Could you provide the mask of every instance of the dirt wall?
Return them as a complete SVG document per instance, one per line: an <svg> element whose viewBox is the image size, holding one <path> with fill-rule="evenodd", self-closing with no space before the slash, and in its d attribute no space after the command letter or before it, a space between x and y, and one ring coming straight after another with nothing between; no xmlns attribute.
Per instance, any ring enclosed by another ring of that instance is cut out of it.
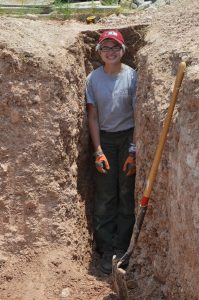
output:
<svg viewBox="0 0 199 300"><path fill-rule="evenodd" d="M152 299L156 299L153 289L154 284L159 284L162 292L158 297L164 296L168 299L198 299L199 292L197 282L199 278L198 266L199 258L197 251L198 247L198 219L199 215L198 204L198 176L199 172L198 157L198 144L199 128L198 124L199 116L198 66L199 58L196 43L196 19L191 7L187 9L186 15L181 13L181 7L176 7L181 17L176 26L177 12L165 14L165 21L163 27L160 18L148 32L146 38L149 43L139 52L139 80L137 114L137 142L138 152L137 195L139 200L142 195L158 141L163 122L171 95L179 62L186 61L187 67L185 76L174 113L170 130L163 154L144 225L141 235L136 259L142 266L139 276L147 277L151 271L147 266L152 265L151 283L141 278L142 295L144 287L148 286Z"/></svg>
<svg viewBox="0 0 199 300"><path fill-rule="evenodd" d="M80 163L78 158L82 148L82 143L88 142L86 130L82 135L82 125L85 119L84 89L85 73L84 62L81 57L78 46L75 54L65 48L70 48L65 39L51 40L57 45L51 49L50 38L47 46L45 42L45 34L56 36L59 28L54 25L45 25L48 32L42 31L42 22L39 27L41 36L38 34L38 42L35 46L35 27L32 34L22 30L16 31L14 36L10 31L10 40L3 40L0 44L0 65L1 81L0 112L1 116L0 129L1 133L0 142L0 172L1 180L0 203L0 219L1 249L5 254L7 250L15 253L22 252L27 248L37 247L41 248L49 243L57 242L66 245L81 261L87 252L86 248L89 242L88 227L86 217L85 204L78 188ZM6 21L1 24L5 32L11 26L28 26L30 31L31 21Z"/></svg>
<svg viewBox="0 0 199 300"><path fill-rule="evenodd" d="M198 261L199 259L198 254L199 240L198 242L199 206L198 199L199 191L198 179L199 169L199 163L198 142L196 137L199 136L199 128L198 124L199 116L199 95L198 91L199 79L198 74L199 68L195 66L190 66L184 84L183 94L181 99L183 108L179 110L178 121L176 121L175 131L171 140L169 157L170 163L168 189L168 202L169 230L170 234L169 239L169 244L170 248L168 254L171 258L170 265L172 270L174 266L177 280L180 284L180 292L190 299L197 299L199 294L198 282L199 276Z"/></svg>

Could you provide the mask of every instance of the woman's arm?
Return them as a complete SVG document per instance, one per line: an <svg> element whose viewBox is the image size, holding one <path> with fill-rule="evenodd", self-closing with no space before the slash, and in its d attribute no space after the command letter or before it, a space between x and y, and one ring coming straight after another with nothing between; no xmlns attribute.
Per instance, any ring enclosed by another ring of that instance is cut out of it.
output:
<svg viewBox="0 0 199 300"><path fill-rule="evenodd" d="M100 143L99 125L98 120L98 116L96 107L92 104L87 104L88 114L88 121L89 129L91 137L95 151L95 161L96 169L101 173L107 173L107 169L108 171L110 168L108 161L102 150Z"/></svg>
<svg viewBox="0 0 199 300"><path fill-rule="evenodd" d="M97 110L95 106L96 105L91 104L87 104L88 114L88 121L89 129L90 133L94 148L95 152L98 151L102 151L102 149L100 143L99 126Z"/></svg>

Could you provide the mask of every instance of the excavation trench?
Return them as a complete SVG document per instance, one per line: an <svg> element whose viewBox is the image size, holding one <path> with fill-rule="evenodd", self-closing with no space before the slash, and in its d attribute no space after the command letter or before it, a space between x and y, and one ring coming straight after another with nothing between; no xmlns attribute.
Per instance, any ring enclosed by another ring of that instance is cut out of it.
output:
<svg viewBox="0 0 199 300"><path fill-rule="evenodd" d="M117 299L112 289L111 278L105 278L98 273L98 258L93 240L92 215L94 188L94 171L91 141L88 134L86 108L84 94L86 76L101 63L94 49L100 30L87 30L88 27L82 25L82 33L70 22L66 24L38 21L33 23L29 20L3 18L0 23L2 27L0 39L0 133L0 251L0 299L25 300L59 300L62 293L70 299L91 300L108 299ZM198 70L193 62L199 59L187 50L189 68L180 97L181 101L176 107L169 136L165 148L138 245L130 263L131 269L129 285L133 299L197 299L198 292L198 270L197 266L198 254L198 204L195 199L195 192L197 188L197 145L194 136L198 136L198 128L195 123L198 118ZM189 40L189 34L176 44L171 42L164 33L165 28L149 32L145 24L120 28L126 42L127 49L123 62L137 69L139 78L137 101L136 123L137 146L136 205L142 196L147 176L152 162L165 114L171 95L171 89L179 63L185 55L181 49L185 39ZM193 211L187 203L187 198L192 199ZM186 16L193 22L192 13ZM192 40L192 53L196 53ZM180 252L179 247L185 250Z"/></svg>
<svg viewBox="0 0 199 300"><path fill-rule="evenodd" d="M88 133L86 109L84 94L86 76L101 63L95 47L100 31L83 31L73 42L57 54L48 41L47 55L42 56L42 51L46 51L46 45L40 45L41 49L25 49L19 37L16 45L9 46L6 41L1 44L0 65L2 75L1 104L1 173L4 192L1 196L1 239L2 259L4 267L8 264L7 268L12 274L12 266L8 262L8 257L14 255L21 261L21 269L27 259L36 264L36 257L39 256L44 269L47 262L56 266L65 260L70 264L70 260L87 269L89 274L99 277L98 268L98 256L95 252L95 247L93 239L92 216L94 189L93 177L94 177L92 148ZM127 49L122 61L137 70L137 52L145 45L144 38L146 26L140 26L120 28L126 42ZM45 293L36 275L35 285L39 285L40 294L36 295L37 299L44 299ZM42 254L47 252L46 248L52 259L46 253L44 260ZM6 287L2 295L6 300ZM58 297L58 291L54 291L54 297ZM25 295L20 299L26 299ZM4 272L2 277L6 278ZM24 294L28 293L27 289ZM77 294L81 292L77 290Z"/></svg>
<svg viewBox="0 0 199 300"><path fill-rule="evenodd" d="M130 264L130 271L127 276L129 292L131 299L151 299L166 299L161 288L163 282L154 276L149 256L139 259L142 251L138 248L133 255ZM78 183L77 187L80 194L85 200L86 213L89 226L89 230L92 235L92 214L94 191L94 170L92 153L93 151L90 139L87 137L87 144L83 146L82 151L88 157L84 157L80 155L78 177ZM147 89L154 90L150 87L152 78L147 72L147 68L143 70L143 65L146 66L147 61L141 66L138 53L146 44L145 37L148 26L146 25L139 25L139 26L120 28L120 30L124 38L127 49L123 58L121 61L137 70L138 74L145 73L146 71L145 85L147 82ZM85 72L87 76L93 69L98 67L102 64L98 54L95 50L95 46L97 42L100 32L91 31L87 31L81 33L81 38L83 42L83 47L85 66ZM93 241L91 251L91 271L93 264L97 269L99 268L98 255L96 254L94 241ZM85 182L86 175L85 172L85 161L89 162L88 164L90 167L89 172L86 172L88 177ZM136 164L140 165L146 158L140 155ZM142 121L137 119L142 117L142 110L140 113L136 115L136 121L139 125ZM138 204L138 194L139 196L138 187L136 187L136 207ZM146 95L141 95L138 99L141 103ZM85 140L84 137L80 144L83 144ZM138 135L138 145L140 140ZM88 135L87 128L85 133ZM137 85L140 86L140 81ZM146 57L143 58L145 61ZM112 283L111 286L113 288Z"/></svg>

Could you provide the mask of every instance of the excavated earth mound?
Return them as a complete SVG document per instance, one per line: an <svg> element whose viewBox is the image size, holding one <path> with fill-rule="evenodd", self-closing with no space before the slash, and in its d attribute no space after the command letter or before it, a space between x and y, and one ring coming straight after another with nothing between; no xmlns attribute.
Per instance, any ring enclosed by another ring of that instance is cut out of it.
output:
<svg viewBox="0 0 199 300"><path fill-rule="evenodd" d="M199 256L198 252L199 244L198 234L199 228L199 187L198 183L199 165L198 139L199 135L199 57L198 45L199 35L198 27L199 13L198 1L175 0L170 4L159 8L151 7L144 11L139 11L129 16L112 16L102 19L96 24L88 25L74 21L32 20L0 17L0 177L0 299L24 300L93 299L99 300L118 299L113 289L111 276L107 277L98 271L98 256L95 252L92 234L92 202L94 190L92 149L87 128L87 120L84 96L85 79L89 72L101 63L93 49L100 31L109 28L119 28L123 34L128 47L124 61L137 69L139 77L137 97L136 127L137 143L137 163L136 192L137 205L142 196L170 99L179 63L185 60L187 67L154 188L137 247L130 262L129 276L134 282L130 291L131 299L170 299L197 300L199 293Z"/></svg>

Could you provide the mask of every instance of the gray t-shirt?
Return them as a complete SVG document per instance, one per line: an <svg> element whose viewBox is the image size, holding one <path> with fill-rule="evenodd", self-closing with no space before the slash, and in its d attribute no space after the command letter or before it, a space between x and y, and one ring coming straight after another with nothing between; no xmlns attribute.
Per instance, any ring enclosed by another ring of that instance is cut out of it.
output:
<svg viewBox="0 0 199 300"><path fill-rule="evenodd" d="M104 130L110 132L115 132L125 130L134 127L133 113L135 106L135 97L137 80L137 76L136 71L127 65L123 65L122 69L120 73L116 75L109 75L104 72L103 65L90 73L87 78L86 85L86 99L87 103L95 105L97 109L98 114L99 124L100 130Z"/></svg>

